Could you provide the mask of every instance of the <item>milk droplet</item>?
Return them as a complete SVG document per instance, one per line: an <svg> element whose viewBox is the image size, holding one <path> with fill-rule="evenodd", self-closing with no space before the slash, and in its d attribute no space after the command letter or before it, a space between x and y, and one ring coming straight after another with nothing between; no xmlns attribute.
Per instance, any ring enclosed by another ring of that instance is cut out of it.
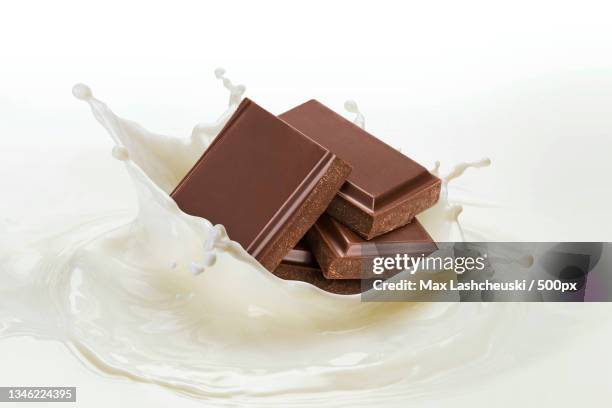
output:
<svg viewBox="0 0 612 408"><path fill-rule="evenodd" d="M365 129L365 117L360 111L356 102L352 100L347 100L344 105L345 108L348 112L353 113L356 115L353 121L354 124L363 129Z"/></svg>
<svg viewBox="0 0 612 408"><path fill-rule="evenodd" d="M344 105L345 109L349 112L353 113L357 113L358 111L358 106L356 102L352 100L347 100Z"/></svg>
<svg viewBox="0 0 612 408"><path fill-rule="evenodd" d="M112 150L112 154L114 158L120 161L127 161L129 158L129 154L128 150L124 147L123 146L115 145Z"/></svg>
<svg viewBox="0 0 612 408"><path fill-rule="evenodd" d="M439 175L440 165L441 165L440 161L436 161L433 168L429 171L434 175Z"/></svg>
<svg viewBox="0 0 612 408"><path fill-rule="evenodd" d="M226 72L226 70L224 68L221 67L217 68L216 68L214 72L215 77L221 79Z"/></svg>
<svg viewBox="0 0 612 408"><path fill-rule="evenodd" d="M233 92L236 94L240 94L241 95L246 91L246 87L243 85L236 85Z"/></svg>
<svg viewBox="0 0 612 408"><path fill-rule="evenodd" d="M196 276L204 272L205 269L204 266L198 263L192 262L190 266L190 271L192 274Z"/></svg>
<svg viewBox="0 0 612 408"><path fill-rule="evenodd" d="M240 101L242 96L246 90L246 87L243 85L234 85L229 78L225 77L226 70L223 68L217 68L214 72L215 76L222 81L224 87L230 91L230 100L229 102L230 106L237 105Z"/></svg>
<svg viewBox="0 0 612 408"><path fill-rule="evenodd" d="M215 244L217 244L227 239L227 233L224 226L221 224L217 224L213 227L214 233L214 238Z"/></svg>
<svg viewBox="0 0 612 408"><path fill-rule="evenodd" d="M203 263L205 267L210 267L214 265L216 261L217 258L215 253L211 251L210 252L206 252L204 255Z"/></svg>
<svg viewBox="0 0 612 408"><path fill-rule="evenodd" d="M72 92L73 96L81 100L85 100L92 97L92 91L87 85L80 83L73 85Z"/></svg>

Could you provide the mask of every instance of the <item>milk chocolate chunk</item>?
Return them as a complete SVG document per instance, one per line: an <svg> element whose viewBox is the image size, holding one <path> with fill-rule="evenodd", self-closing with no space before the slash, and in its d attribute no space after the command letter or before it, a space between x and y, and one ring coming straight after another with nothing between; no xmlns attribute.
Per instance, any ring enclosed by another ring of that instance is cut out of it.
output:
<svg viewBox="0 0 612 408"><path fill-rule="evenodd" d="M326 149L248 99L245 99L215 139L197 162L175 189L171 195L184 212L205 218L215 224L224 224L230 238L239 243L269 271L273 271L323 212L349 174L350 166Z"/></svg>
<svg viewBox="0 0 612 408"><path fill-rule="evenodd" d="M309 283L331 293L347 295L360 293L363 289L361 280L357 279L326 279L323 275L306 242L302 239L284 258L280 264L273 273L280 278L287 280L295 280ZM364 284L364 289L368 288Z"/></svg>
<svg viewBox="0 0 612 408"><path fill-rule="evenodd" d="M281 115L279 117L318 143L341 157L352 166L352 171L347 181L327 209L328 213L367 239L371 239L408 223L419 213L435 204L438 200L442 182L425 168L315 100L311 100Z"/></svg>
<svg viewBox="0 0 612 408"><path fill-rule="evenodd" d="M437 246L427 232L416 219L410 223L393 231L371 240L367 241L333 218L325 214L316 223L307 233L306 240L322 270L323 275L328 279L360 279L387 278L402 271L387 271L380 275L374 273L374 258L391 257L407 255L415 257L426 256L437 250Z"/></svg>

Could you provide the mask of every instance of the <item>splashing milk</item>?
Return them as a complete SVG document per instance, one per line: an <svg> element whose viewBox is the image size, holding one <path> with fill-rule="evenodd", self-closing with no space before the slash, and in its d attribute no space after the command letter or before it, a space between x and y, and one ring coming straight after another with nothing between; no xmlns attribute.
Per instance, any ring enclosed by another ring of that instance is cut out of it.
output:
<svg viewBox="0 0 612 408"><path fill-rule="evenodd" d="M28 242L0 251L0 268L4 273L0 296L0 337L24 335L61 341L94 370L160 386L201 399L223 398L226 404L258 403L283 406L390 404L440 396L465 383L514 366L538 353L555 350L550 344L556 333L586 323L561 306L552 309L521 304L465 304L361 303L359 296L332 295L302 282L283 281L270 274L226 235L224 228L182 212L168 195L231 116L246 90L244 86L235 86L220 68L214 72L230 93L228 109L213 123L196 125L189 139L166 137L148 131L138 124L118 117L84 85L75 85L73 95L89 104L94 116L114 139L113 157L122 161L138 195L138 213L131 219L113 215L89 218L53 236L28 234ZM448 185L468 168L490 165L489 159L458 165L444 177L440 202L419 217L436 241L457 240L465 236L458 220L462 207L449 203ZM355 123L363 127L366 121L355 103L349 100L344 107L356 115ZM564 324L555 326L549 316L561 316ZM439 173L439 162L432 172Z"/></svg>

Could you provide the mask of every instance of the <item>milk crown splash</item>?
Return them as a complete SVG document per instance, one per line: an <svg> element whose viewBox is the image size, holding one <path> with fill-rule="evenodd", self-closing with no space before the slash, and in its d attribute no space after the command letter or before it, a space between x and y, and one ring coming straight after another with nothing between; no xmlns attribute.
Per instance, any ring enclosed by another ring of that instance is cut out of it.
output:
<svg viewBox="0 0 612 408"><path fill-rule="evenodd" d="M244 90L216 71L217 76L230 92L229 108L216 123L197 125L189 140L173 139L151 133L134 123L117 117L84 86L75 86L73 93L92 107L92 112L116 141L112 156L123 162L138 194L139 212L134 221L115 214L97 214L62 222L58 234L22 232L23 249L10 253L0 246L0 269L4 274L0 292L0 337L30 335L59 341L96 372L160 386L202 400L205 405L219 403L230 406L390 406L421 405L422 399L448 394L457 385L480 382L482 377L503 371L511 364L556 351L557 340L570 332L581 333L581 324L590 319L600 322L591 309L574 320L546 318L558 316L527 304L387 303L359 303L359 297L330 295L306 283L278 280L228 239L222 227L182 213L168 194L232 113ZM418 216L430 232L440 226L456 225L443 217L447 212L446 193L431 213ZM362 127L366 122L356 105L348 106ZM83 180L80 193L88 194L92 188L90 180ZM508 353L508 344L520 346L521 354ZM37 232L44 222L34 217ZM116 196L112 200L129 200L130 196ZM208 269L195 280L190 274L199 273ZM441 227L437 237L447 237ZM455 177L446 176L445 186Z"/></svg>
<svg viewBox="0 0 612 408"><path fill-rule="evenodd" d="M188 268L194 274L199 274L216 262L216 249L221 248L226 249L229 240L222 226L213 227L207 220L182 213L176 204L168 195L189 170L220 131L236 109L246 89L243 85L235 85L225 75L225 70L219 67L214 74L229 92L228 108L212 123L200 123L195 126L189 139L176 138L159 135L149 131L136 123L117 116L105 103L94 97L90 88L83 84L78 84L73 87L73 96L88 103L96 119L107 131L116 144L112 153L115 158L124 162L136 189L139 202L139 214L134 223L152 243L161 248L167 246L166 237L176 233L175 224L166 220L175 218L183 220L199 233L202 247L201 258L197 260L192 260ZM440 201L421 217L436 240L452 239L447 233L453 223L459 230L461 240L466 239L458 219L462 209L460 205L448 203L447 184L462 175L467 168L486 166L490 164L489 158L476 162L458 164L443 180ZM354 123L361 128L365 128L365 117L355 101L347 100L344 108L349 112L355 114ZM164 251L177 254L172 258L164 261L170 269L176 269L179 263L176 259L181 259L181 251L176 247L174 251ZM164 217L159 211L172 211L173 217ZM431 173L439 174L439 162Z"/></svg>
<svg viewBox="0 0 612 408"><path fill-rule="evenodd" d="M88 103L95 118L107 131L116 144L112 150L112 156L124 163L137 192L139 213L134 222L134 228L139 231L139 237L146 237L147 243L151 248L158 248L160 253L167 254L162 262L170 268L185 267L196 276L217 262L217 250L226 250L231 247L239 253L238 244L230 243L224 228L220 225L214 226L205 219L184 214L168 195L186 174L223 127L238 106L246 88L242 85L234 85L225 75L225 70L221 68L215 70L215 75L229 92L228 108L212 123L200 123L195 126L189 139L183 139L159 135L149 131L136 123L117 116L105 103L94 97L90 88L83 84L76 84L71 91L75 97ZM179 259L184 259L183 254L188 253L180 248L180 242L193 242L194 238L201 242L202 250L197 252L200 256L186 265L180 265ZM176 235L186 233L189 237Z"/></svg>

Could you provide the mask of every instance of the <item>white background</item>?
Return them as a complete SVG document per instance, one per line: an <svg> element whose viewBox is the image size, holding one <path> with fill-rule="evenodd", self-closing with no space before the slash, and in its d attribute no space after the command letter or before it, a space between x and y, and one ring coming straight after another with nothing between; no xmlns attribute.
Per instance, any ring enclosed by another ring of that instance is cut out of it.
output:
<svg viewBox="0 0 612 408"><path fill-rule="evenodd" d="M82 81L117 112L159 133L188 136L196 122L213 120L226 106L226 92L211 74L215 67L225 66L232 81L247 84L247 95L276 114L313 97L341 112L344 100L355 99L366 116L368 130L429 167L438 159L447 167L459 161L491 156L494 166L466 176L466 188L484 202L497 204L504 210L465 212L465 216L496 222L494 227L522 240L611 240L610 177L612 170L612 7L609 2L516 1L322 2L184 2L133 2L104 0L98 2L30 1L4 3L0 12L0 171L15 173L15 182L2 187L1 200L25 201L32 189L25 181L42 181L48 201L61 208L61 197L53 201L53 188L43 175L20 175L20 168L42 169L49 163L29 163L23 149L80 154L86 148L94 155L109 154L112 143L82 103L71 97L71 86ZM581 350L606 346L611 336L590 334L566 354L508 378L501 375L488 387L474 386L461 403L494 403L498 406L524 406L535 399L567 407L589 394L596 401L606 396L603 379L588 374L599 371L610 358L582 358ZM157 406L172 404L197 405L157 388L97 376L82 367L56 344L19 339L0 342L0 360L20 358L25 367L13 373L0 369L0 385L49 385L57 377L68 385L79 385L82 401L119 406L119 401ZM557 389L571 390L563 395L541 394L527 384L544 375ZM111 193L113 183L122 183L117 170L96 194ZM527 389L524 393L505 393L509 386ZM43 209L45 203L23 202L35 209ZM86 165L75 177L86 177Z"/></svg>

